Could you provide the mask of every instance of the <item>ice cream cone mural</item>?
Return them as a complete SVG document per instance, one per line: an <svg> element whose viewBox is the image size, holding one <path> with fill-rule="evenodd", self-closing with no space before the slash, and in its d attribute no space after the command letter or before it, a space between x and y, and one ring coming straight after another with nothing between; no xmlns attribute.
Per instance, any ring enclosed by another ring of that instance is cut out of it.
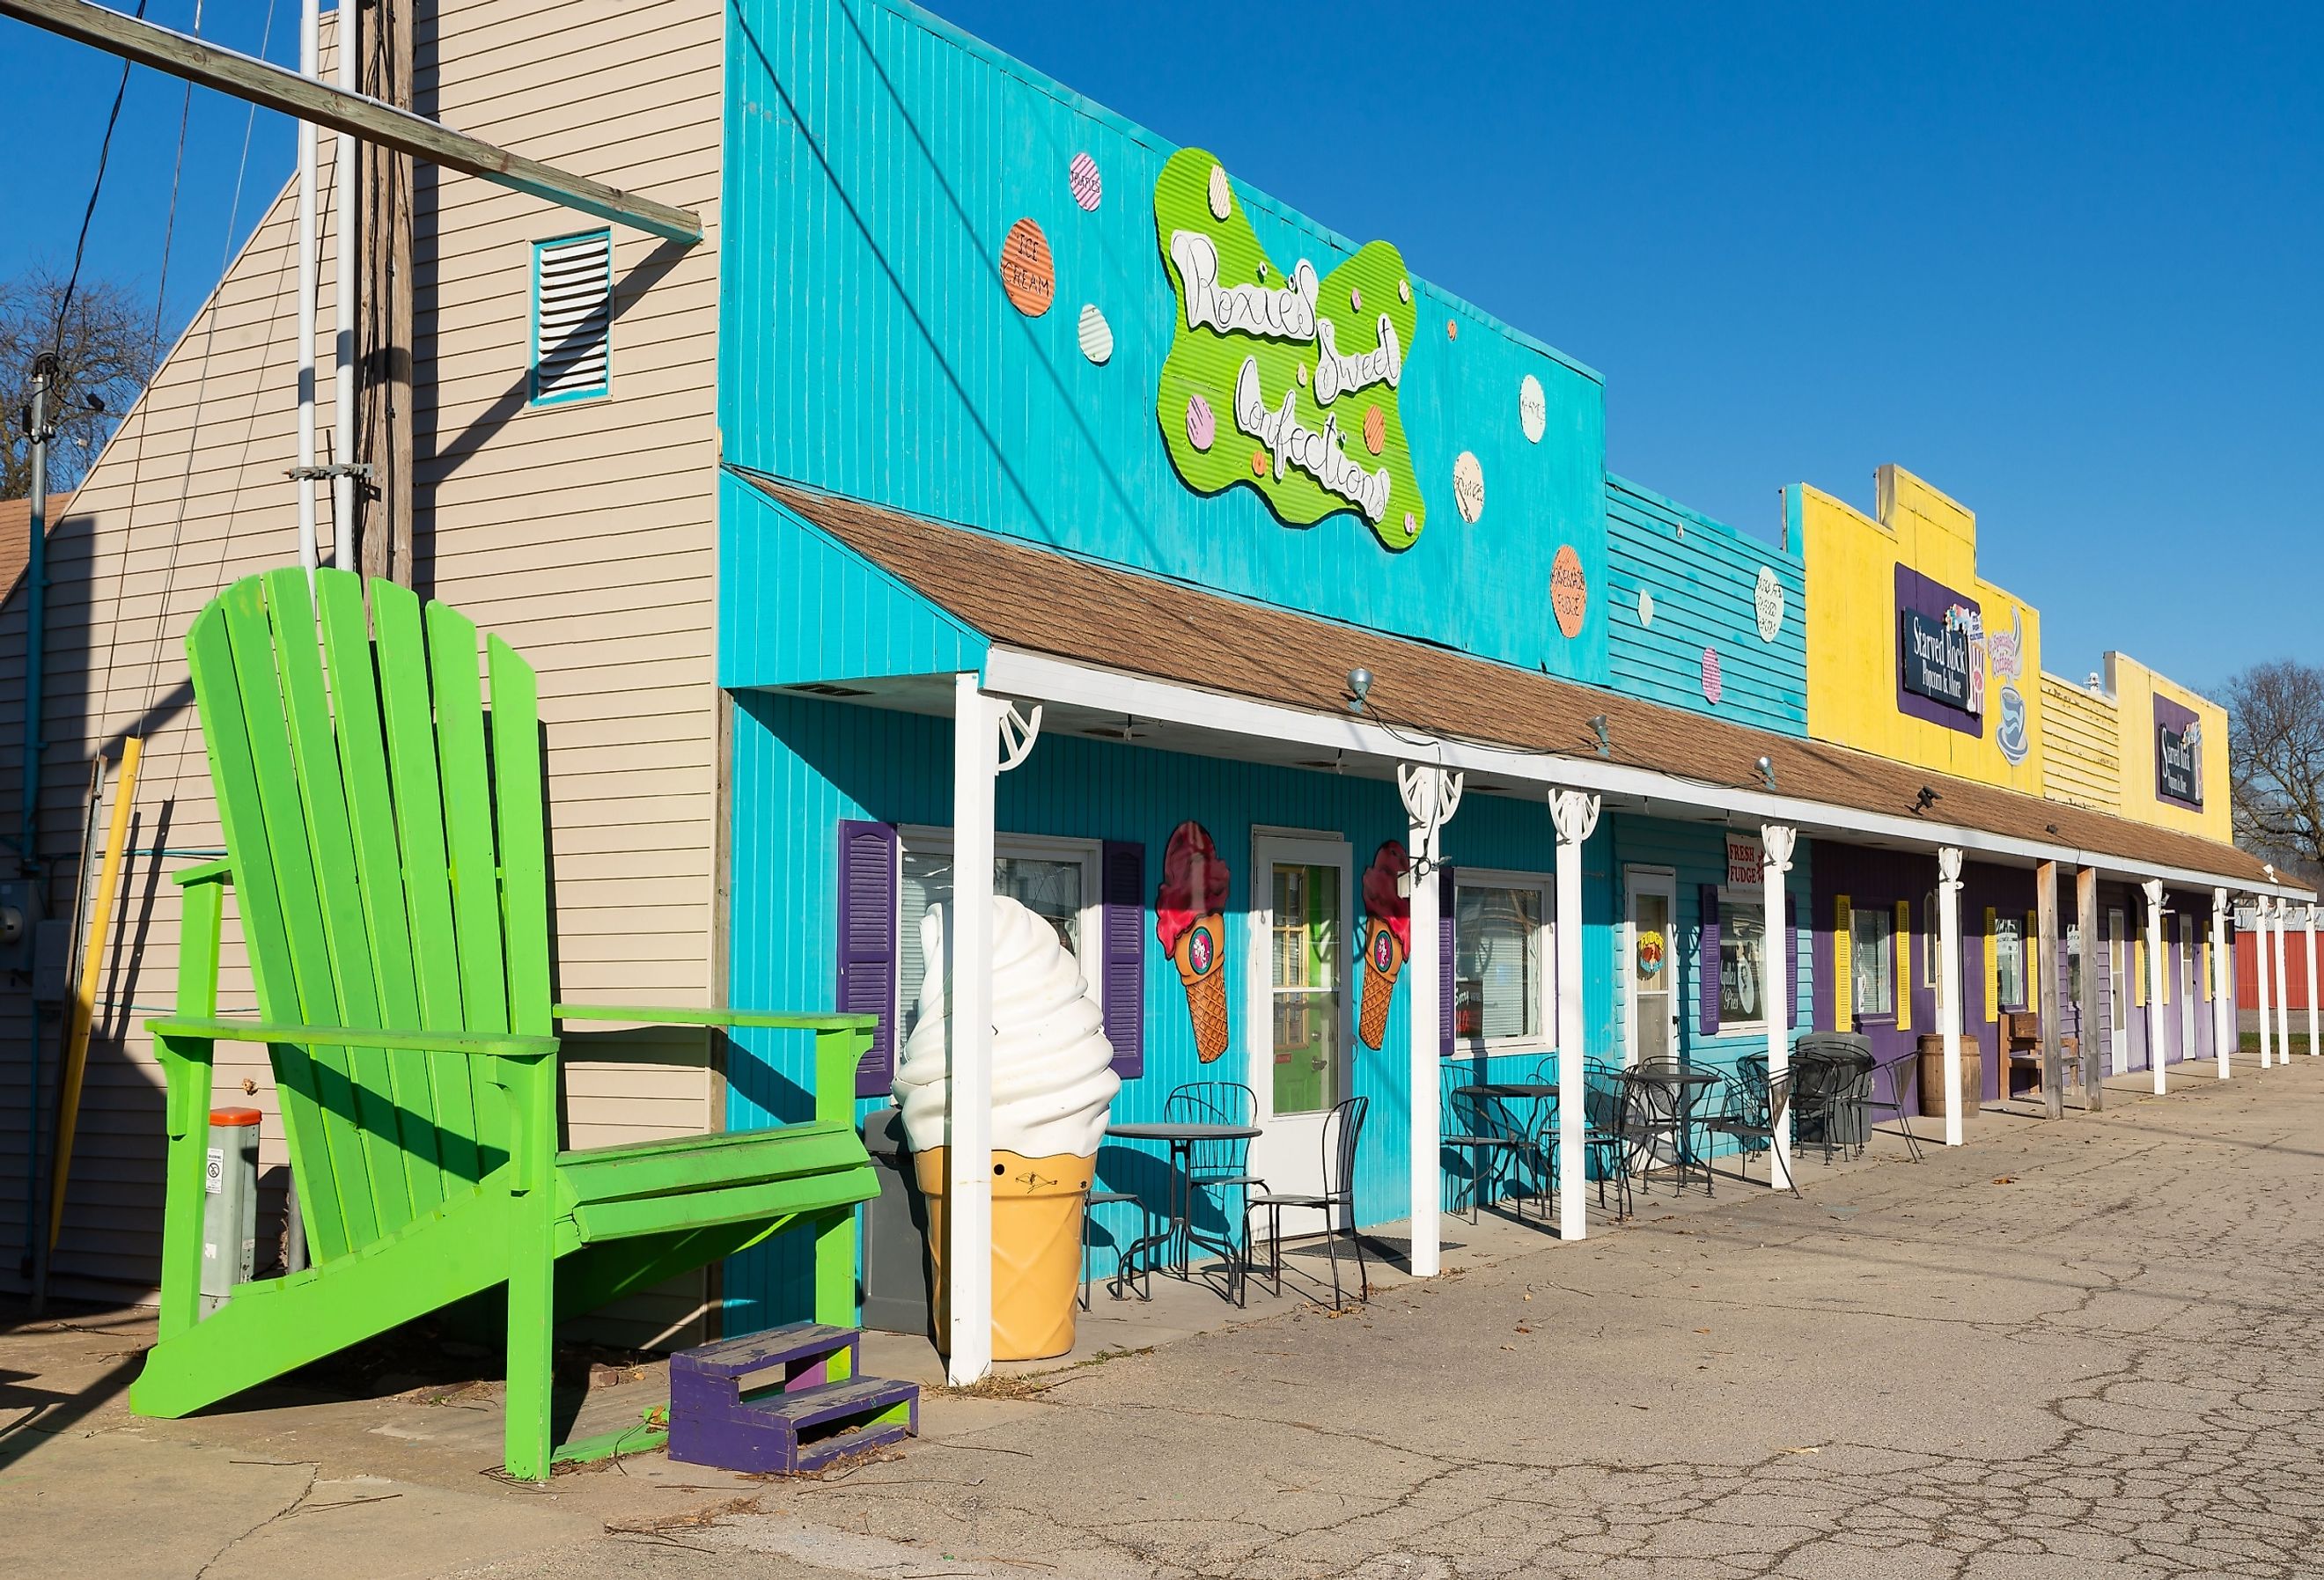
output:
<svg viewBox="0 0 2324 1580"><path fill-rule="evenodd" d="M1168 840L1156 902L1157 939L1174 961L1181 977L1202 1062L1216 1061L1229 1046L1230 1030L1225 979L1223 916L1231 874L1205 828L1191 819L1179 825Z"/></svg>
<svg viewBox="0 0 2324 1580"><path fill-rule="evenodd" d="M1073 1347L1085 1200L1112 1098L1120 1087L1100 1006L1051 926L1010 897L992 899L992 1343L996 1360L1037 1359L1065 1354ZM898 1065L892 1087L913 1153L916 1178L928 1205L927 1238L936 1273L936 1334L940 1346L948 1342L947 1219L948 989L941 907L931 909L922 922L921 941L928 969L916 1002L918 1016Z"/></svg>
<svg viewBox="0 0 2324 1580"><path fill-rule="evenodd" d="M1383 842L1363 877L1362 985L1358 1031L1364 1044L1377 1050L1382 1047L1395 986L1410 954L1409 864L1406 850L1398 841Z"/></svg>

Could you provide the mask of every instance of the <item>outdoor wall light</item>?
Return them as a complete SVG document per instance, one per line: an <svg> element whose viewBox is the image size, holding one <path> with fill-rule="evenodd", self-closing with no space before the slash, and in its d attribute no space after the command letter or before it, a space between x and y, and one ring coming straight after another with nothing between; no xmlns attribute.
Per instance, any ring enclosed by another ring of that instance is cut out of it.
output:
<svg viewBox="0 0 2324 1580"><path fill-rule="evenodd" d="M1915 810L1925 811L1933 806L1939 800L1942 799L1941 793L1924 784L1918 792L1915 801Z"/></svg>
<svg viewBox="0 0 2324 1580"><path fill-rule="evenodd" d="M1588 722L1596 738L1598 754L1603 757L1610 757L1610 742L1608 716L1601 713L1591 717Z"/></svg>
<svg viewBox="0 0 2324 1580"><path fill-rule="evenodd" d="M1766 790L1772 793L1777 789L1773 762L1769 756L1764 754L1756 759L1755 767L1761 777Z"/></svg>
<svg viewBox="0 0 2324 1580"><path fill-rule="evenodd" d="M1346 679L1346 707L1351 713L1360 715L1366 711L1366 698L1374 678L1368 670L1359 667L1348 671Z"/></svg>

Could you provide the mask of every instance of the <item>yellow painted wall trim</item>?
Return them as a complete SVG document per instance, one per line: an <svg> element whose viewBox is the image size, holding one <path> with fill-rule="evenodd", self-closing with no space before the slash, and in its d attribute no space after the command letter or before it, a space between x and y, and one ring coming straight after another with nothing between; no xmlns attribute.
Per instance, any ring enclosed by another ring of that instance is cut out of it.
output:
<svg viewBox="0 0 2324 1580"><path fill-rule="evenodd" d="M1854 1030L1852 1002L1852 928L1850 900L1849 896L1840 894L1833 899L1834 968L1833 976L1834 1030L1848 1033Z"/></svg>
<svg viewBox="0 0 2324 1580"><path fill-rule="evenodd" d="M1895 998L1896 1029L1908 1031L1912 1026L1912 998L1914 978L1911 967L1912 946L1911 910L1909 901L1895 901L1895 949L1897 979Z"/></svg>

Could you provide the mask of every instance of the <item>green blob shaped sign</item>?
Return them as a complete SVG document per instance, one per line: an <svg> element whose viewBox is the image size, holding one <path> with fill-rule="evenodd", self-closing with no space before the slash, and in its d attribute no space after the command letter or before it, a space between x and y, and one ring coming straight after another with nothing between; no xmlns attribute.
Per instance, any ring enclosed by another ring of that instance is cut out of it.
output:
<svg viewBox="0 0 2324 1580"><path fill-rule="evenodd" d="M1209 495L1240 484L1254 487L1286 524L1306 527L1342 512L1356 512L1391 551L1415 543L1426 520L1397 403L1405 358L1416 343L1416 310L1412 283L1396 247L1372 241L1322 278L1304 257L1286 272L1268 261L1217 159L1190 147L1172 155L1156 182L1157 240L1177 300L1176 334L1162 368L1157 399L1157 420L1174 466L1188 487Z"/></svg>

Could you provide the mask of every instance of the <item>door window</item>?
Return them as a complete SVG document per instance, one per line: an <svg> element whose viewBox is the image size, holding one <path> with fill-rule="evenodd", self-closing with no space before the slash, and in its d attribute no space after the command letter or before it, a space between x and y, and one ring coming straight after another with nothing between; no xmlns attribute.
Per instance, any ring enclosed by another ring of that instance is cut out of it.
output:
<svg viewBox="0 0 2324 1580"><path fill-rule="evenodd" d="M1323 1112L1341 1100L1339 1050L1342 1021L1342 971L1338 945L1341 875L1337 866L1278 862L1272 868L1272 937L1269 953L1273 1045L1272 1113L1277 1115Z"/></svg>
<svg viewBox="0 0 2324 1580"><path fill-rule="evenodd" d="M1636 889L1629 895L1633 937L1630 975L1636 1058L1641 1063L1670 1060L1674 1056L1673 1014L1674 954L1670 938L1672 900L1668 893Z"/></svg>
<svg viewBox="0 0 2324 1580"><path fill-rule="evenodd" d="M2026 1004L2024 939L2022 919L1999 915L1994 921L1997 1008L2022 1008Z"/></svg>
<svg viewBox="0 0 2324 1580"><path fill-rule="evenodd" d="M2109 909L2107 913L2109 988L2110 994L2109 1019L2111 1030L2118 1035L2126 1031L2131 994L2128 970L2128 947L2125 929L2125 912L2119 909Z"/></svg>

